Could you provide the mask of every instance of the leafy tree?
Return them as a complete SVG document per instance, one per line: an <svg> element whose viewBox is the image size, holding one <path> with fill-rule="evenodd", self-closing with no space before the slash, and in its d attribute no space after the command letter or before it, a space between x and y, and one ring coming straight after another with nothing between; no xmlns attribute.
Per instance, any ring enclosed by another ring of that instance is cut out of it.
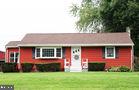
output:
<svg viewBox="0 0 139 90"><path fill-rule="evenodd" d="M124 32L126 31L126 27L129 27L131 30L131 37L135 44L135 54L139 56L139 0L82 0L81 4L79 5L76 4L72 5L71 12L75 17L78 17L78 21L76 23L78 30L84 32L91 32L95 31L100 32Z"/></svg>

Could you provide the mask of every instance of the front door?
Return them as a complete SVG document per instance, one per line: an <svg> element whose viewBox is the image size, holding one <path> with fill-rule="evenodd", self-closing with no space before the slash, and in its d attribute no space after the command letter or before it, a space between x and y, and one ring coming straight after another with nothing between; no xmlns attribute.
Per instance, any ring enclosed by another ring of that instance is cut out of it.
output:
<svg viewBox="0 0 139 90"><path fill-rule="evenodd" d="M81 71L81 47L71 47L71 71Z"/></svg>

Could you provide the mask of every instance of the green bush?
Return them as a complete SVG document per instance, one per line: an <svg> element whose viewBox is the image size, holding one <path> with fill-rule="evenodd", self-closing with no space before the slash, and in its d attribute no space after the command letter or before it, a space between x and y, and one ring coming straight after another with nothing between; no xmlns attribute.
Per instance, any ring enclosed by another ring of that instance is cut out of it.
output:
<svg viewBox="0 0 139 90"><path fill-rule="evenodd" d="M6 73L7 72L18 72L19 71L17 65L17 63L3 63L2 66L2 72Z"/></svg>
<svg viewBox="0 0 139 90"><path fill-rule="evenodd" d="M118 67L112 67L107 70L110 72L129 72L131 70L127 67L125 66L122 66Z"/></svg>
<svg viewBox="0 0 139 90"><path fill-rule="evenodd" d="M91 62L93 63L88 63L88 71L104 71L105 67L105 63L101 62Z"/></svg>
<svg viewBox="0 0 139 90"><path fill-rule="evenodd" d="M33 64L31 63L23 63L21 64L22 68L22 71L25 72L31 72L33 67Z"/></svg>
<svg viewBox="0 0 139 90"><path fill-rule="evenodd" d="M42 72L53 72L60 71L60 63L49 63L45 64L35 64L36 66L37 71Z"/></svg>
<svg viewBox="0 0 139 90"><path fill-rule="evenodd" d="M46 64L35 64L37 71L41 72L45 72L46 70Z"/></svg>
<svg viewBox="0 0 139 90"><path fill-rule="evenodd" d="M119 67L112 67L107 70L110 72L119 72Z"/></svg>
<svg viewBox="0 0 139 90"><path fill-rule="evenodd" d="M49 72L53 72L60 71L60 63L48 63L50 64L46 64L46 71Z"/></svg>
<svg viewBox="0 0 139 90"><path fill-rule="evenodd" d="M129 68L125 66L121 66L120 68L119 66L119 71L122 72L129 72L131 70Z"/></svg>

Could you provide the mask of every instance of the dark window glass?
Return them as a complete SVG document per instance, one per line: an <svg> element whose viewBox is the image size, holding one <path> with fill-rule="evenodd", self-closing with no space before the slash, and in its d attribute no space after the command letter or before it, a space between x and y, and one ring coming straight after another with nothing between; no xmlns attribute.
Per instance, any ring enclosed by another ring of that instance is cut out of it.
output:
<svg viewBox="0 0 139 90"><path fill-rule="evenodd" d="M10 62L14 62L14 52L11 52L10 55Z"/></svg>
<svg viewBox="0 0 139 90"><path fill-rule="evenodd" d="M56 57L61 57L61 48L57 48L56 51Z"/></svg>
<svg viewBox="0 0 139 90"><path fill-rule="evenodd" d="M42 49L42 57L54 57L54 49Z"/></svg>
<svg viewBox="0 0 139 90"><path fill-rule="evenodd" d="M114 48L107 48L107 57L114 57Z"/></svg>
<svg viewBox="0 0 139 90"><path fill-rule="evenodd" d="M36 51L36 57L40 57L40 48L37 48Z"/></svg>
<svg viewBox="0 0 139 90"><path fill-rule="evenodd" d="M15 62L18 62L18 57L19 53L15 53Z"/></svg>

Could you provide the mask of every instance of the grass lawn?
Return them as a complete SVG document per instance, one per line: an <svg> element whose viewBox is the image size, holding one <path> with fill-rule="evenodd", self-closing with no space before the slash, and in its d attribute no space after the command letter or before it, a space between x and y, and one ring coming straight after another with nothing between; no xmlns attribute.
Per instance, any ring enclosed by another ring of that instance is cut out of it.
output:
<svg viewBox="0 0 139 90"><path fill-rule="evenodd" d="M139 73L137 72L129 72L125 73L115 72L117 73L111 72L94 72L76 73L69 73L61 72L58 72L54 73L0 73L0 84L6 84L11 85L11 84L15 86L15 90L53 90L91 90L139 90Z"/></svg>

